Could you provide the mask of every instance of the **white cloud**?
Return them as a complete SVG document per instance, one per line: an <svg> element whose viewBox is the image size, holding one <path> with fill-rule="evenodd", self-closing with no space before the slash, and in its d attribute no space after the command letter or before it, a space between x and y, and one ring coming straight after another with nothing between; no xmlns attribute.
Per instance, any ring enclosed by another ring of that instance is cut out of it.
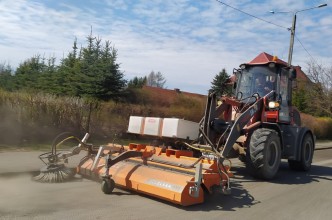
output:
<svg viewBox="0 0 332 220"><path fill-rule="evenodd" d="M67 1L45 2L47 1L2 0L0 4L0 25L2 29L0 33L0 61L8 61L11 65L16 66L22 61L38 53L47 57L53 55L60 59L70 51L76 36L80 45L84 43L92 25L94 35L100 36L104 40L111 40L118 52L118 60L128 79L137 75L142 76L148 74L151 70L160 71L166 76L168 88L178 88L192 92L206 93L214 76L224 67L230 74L233 68L244 62L248 62L258 54L264 51L280 57L287 60L290 33L285 29L260 21L223 5L214 0L206 1L174 0L165 1L161 0L155 1L142 0L138 1L120 0L86 1L75 4ZM308 51L319 60L331 60L332 11L330 6L305 12L298 17L297 35ZM275 1L269 0L256 2L247 0L235 1L224 1L235 7L276 24L286 27L291 27L292 14L271 14L267 12L273 9L277 11L297 10L313 6L311 1L299 1L285 0ZM297 41L295 43L293 60L295 64L304 65L310 57Z"/></svg>

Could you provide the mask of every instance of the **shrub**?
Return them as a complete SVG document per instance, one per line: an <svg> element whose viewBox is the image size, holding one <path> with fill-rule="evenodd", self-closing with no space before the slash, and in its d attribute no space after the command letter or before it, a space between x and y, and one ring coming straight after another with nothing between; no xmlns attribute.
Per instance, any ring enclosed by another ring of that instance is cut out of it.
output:
<svg viewBox="0 0 332 220"><path fill-rule="evenodd" d="M310 115L306 114L301 114L302 122L303 126L305 126L311 129L314 133L318 139L332 139L332 118L322 117L314 117Z"/></svg>

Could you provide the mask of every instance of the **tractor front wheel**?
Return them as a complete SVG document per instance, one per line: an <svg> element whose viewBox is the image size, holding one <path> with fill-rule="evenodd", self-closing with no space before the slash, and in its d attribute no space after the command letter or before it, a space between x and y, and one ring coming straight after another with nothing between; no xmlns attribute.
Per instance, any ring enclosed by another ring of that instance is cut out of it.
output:
<svg viewBox="0 0 332 220"><path fill-rule="evenodd" d="M276 175L278 171L280 165L281 159L281 147L280 140L279 136L277 132L273 130L264 128L259 128L253 132L250 139L249 148L247 154L247 161L246 165L252 175L253 176L259 178L268 180L273 179Z"/></svg>

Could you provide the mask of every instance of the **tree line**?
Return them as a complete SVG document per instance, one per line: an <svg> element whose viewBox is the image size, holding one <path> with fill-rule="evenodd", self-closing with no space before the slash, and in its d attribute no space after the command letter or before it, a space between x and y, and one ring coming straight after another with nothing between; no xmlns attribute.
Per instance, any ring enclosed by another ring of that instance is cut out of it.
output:
<svg viewBox="0 0 332 220"><path fill-rule="evenodd" d="M144 85L160 87L164 87L166 82L164 76L159 72L156 73L153 71L145 77L136 77L128 82L124 78L124 74L120 69L120 65L117 61L117 50L112 46L110 41L103 42L101 38L95 37L91 34L86 38L87 45L79 48L77 44L77 40L74 41L71 52L56 65L56 57L45 58L40 55L36 55L24 61L13 71L10 65L5 63L0 64L0 88L7 91L42 92L53 94L59 96L69 96L89 98L95 98L99 100L118 100L126 96L128 88L140 88Z"/></svg>
<svg viewBox="0 0 332 220"><path fill-rule="evenodd" d="M72 50L56 65L56 57L45 58L40 55L36 55L22 62L14 72L8 63L0 63L0 89L8 91L43 92L59 96L68 96L90 98L101 100L124 100L130 102L140 99L137 89L141 88L145 85L163 88L165 88L166 80L161 72L151 71L147 76L141 77L135 77L128 81L124 79L124 74L120 69L120 65L117 61L117 50L112 46L110 41L104 41L100 38L90 34L86 39L86 46L78 47L76 39L73 43ZM309 82L298 82L296 87L293 91L293 103L301 112L317 116L321 116L332 117L332 67L326 67L313 62L308 62L307 75L311 81ZM216 74L211 83L211 88L219 95L232 94L232 87L227 83L230 76L224 68Z"/></svg>

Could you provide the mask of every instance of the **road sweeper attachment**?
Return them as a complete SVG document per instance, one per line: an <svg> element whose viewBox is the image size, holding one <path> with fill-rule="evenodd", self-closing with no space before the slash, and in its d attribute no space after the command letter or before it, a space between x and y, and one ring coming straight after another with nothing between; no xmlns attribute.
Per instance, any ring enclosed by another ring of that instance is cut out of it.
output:
<svg viewBox="0 0 332 220"><path fill-rule="evenodd" d="M41 174L33 179L40 182L60 182L69 180L75 174L63 175L70 169L65 166L65 162L72 156L78 154L83 150L88 153L82 158L77 168L76 172L84 177L101 181L101 189L106 194L111 194L115 186L122 188L131 190L185 206L204 202L204 193L211 193L217 190L224 193L230 193L229 182L229 178L233 176L230 171L230 165L224 166L212 152L204 149L205 155L197 158L193 156L193 151L185 150L170 149L163 147L158 147L139 144L130 144L126 146L115 144L111 144L100 146L95 146L86 143L89 134L86 134L82 141L78 140L79 144L70 151L62 152L57 151L56 148L60 144L55 144L51 152L42 154L40 157L46 163L46 167L41 169ZM59 143L72 138L78 139L73 136L69 136Z"/></svg>
<svg viewBox="0 0 332 220"><path fill-rule="evenodd" d="M69 157L79 154L82 150L87 152L86 156L82 158L77 167L77 173L85 177L101 180L101 189L106 194L110 194L116 186L131 190L185 206L201 203L204 201L204 193L211 193L218 191L230 195L230 179L233 175L230 171L231 163L226 156L231 149L249 119L259 111L262 100L257 98L253 105L249 106L232 124L225 124L226 128L222 135L218 137L218 142L213 142L210 123L206 121L215 116L213 111L216 107L215 93L211 93L208 97L205 115L199 124L181 120L173 120L154 118L144 118L144 123L139 124L138 132L142 131L151 135L154 134L160 138L169 138L174 141L168 146L159 147L133 143L126 146L113 143L101 146L95 146L87 143L88 134L81 140L73 136L66 137L57 144L53 144L51 152L40 155L41 160L47 158L46 166L41 171L42 178L36 176L35 180L43 182L57 182L68 179L72 176L67 174L66 178L57 178L67 171L65 164ZM67 152L60 152L56 150L59 145L69 139L78 139L78 146ZM174 124L169 131L169 123ZM197 135L196 140L188 141L193 139ZM190 130L196 125L196 129ZM197 133L192 135L193 131Z"/></svg>

